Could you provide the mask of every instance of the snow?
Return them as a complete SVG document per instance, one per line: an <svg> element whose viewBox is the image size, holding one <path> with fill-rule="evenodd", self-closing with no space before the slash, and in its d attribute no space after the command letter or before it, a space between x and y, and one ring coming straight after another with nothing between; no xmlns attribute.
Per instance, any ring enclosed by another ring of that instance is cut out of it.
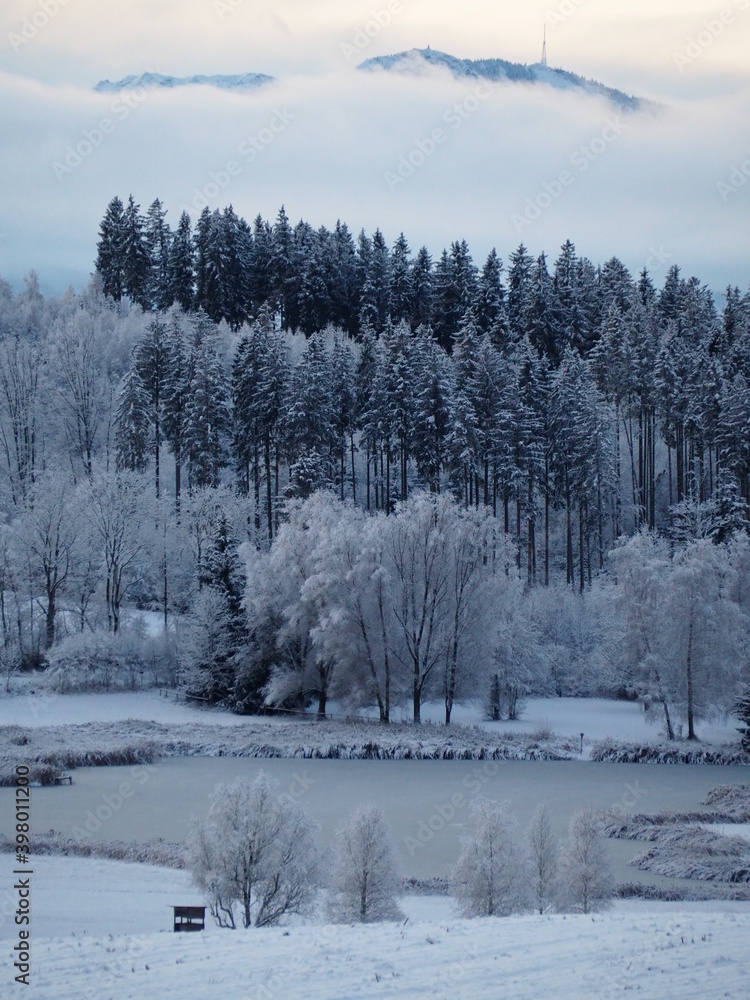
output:
<svg viewBox="0 0 750 1000"><path fill-rule="evenodd" d="M102 1000L138 1000L147 995L164 1000L203 1000L211 994L226 1000L280 997L296 1000L338 1000L345 997L478 999L483 998L581 1000L635 995L654 1000L680 996L681 1000L706 1000L710 997L746 998L750 971L750 912L740 904L717 903L683 904L618 901L611 913L588 916L534 916L467 921L456 918L449 898L408 896L399 901L409 918L406 924L371 925L364 928L308 924L251 931L221 931L209 920L205 934L175 935L171 932L171 905L203 904L184 872L86 859L38 858L34 860L31 988L24 994L35 1000ZM0 916L0 945L7 977L16 930L3 907Z"/></svg>
<svg viewBox="0 0 750 1000"><path fill-rule="evenodd" d="M123 721L131 719L168 724L197 722L226 726L248 726L250 718L191 704L176 703L174 691L164 697L154 690L127 693L59 695L42 691L38 680L36 685L15 696L0 695L0 725L39 726ZM657 743L663 740L658 712L647 716L638 702L588 698L530 698L525 700L520 720L495 722L485 720L480 706L470 703L455 705L453 713L454 722L465 725L478 725L492 733L505 734L532 734L545 725L557 736L578 738L584 732L584 751L590 743L610 737L627 742ZM728 720L698 724L698 733L702 742L716 744L737 741L736 720ZM422 707L423 722L441 723L444 718L444 707L441 702L428 702ZM289 717L252 717L252 723L272 727L288 723ZM144 625L156 634L160 629L160 615L144 612ZM409 709L393 711L393 721L409 720ZM331 714L346 713L336 703L330 703ZM376 719L378 713L374 709L360 713Z"/></svg>
<svg viewBox="0 0 750 1000"><path fill-rule="evenodd" d="M198 75L182 78L156 73L147 72L139 75L129 75L118 81L101 80L94 88L99 93L114 93L129 89L144 88L168 88L201 85L230 90L250 90L274 81L273 77L257 73L250 73L242 75Z"/></svg>
<svg viewBox="0 0 750 1000"><path fill-rule="evenodd" d="M511 82L530 84L540 84L562 90L584 92L591 95L604 97L624 110L637 110L649 107L650 102L630 96L620 91L564 70L545 66L540 63L529 65L509 62L502 59L462 59L434 49L414 49L408 51L366 59L358 68L365 71L381 70L420 75L436 67L447 70L457 78L482 79L496 83Z"/></svg>
<svg viewBox="0 0 750 1000"><path fill-rule="evenodd" d="M35 689L24 694L11 697L0 697L0 725L16 725L33 728L52 725L77 725L93 722L121 722L132 719L167 724L182 724L199 722L222 726L246 725L247 718L216 710L208 711L198 706L177 702L173 691L164 696L154 689L140 692L60 695Z"/></svg>
<svg viewBox="0 0 750 1000"><path fill-rule="evenodd" d="M750 823L741 824L723 823L703 823L698 825L710 831L727 836L737 837L750 840Z"/></svg>
<svg viewBox="0 0 750 1000"><path fill-rule="evenodd" d="M290 1000L339 1000L343 998L483 1000L501 996L506 1000L598 1000L636 995L644 1000L728 998L746 998L750 971L750 913L737 906L618 903L612 913L583 916L534 916L466 921L453 916L448 899L405 897L408 922L357 927L308 924L257 930L220 931L209 922L205 934L176 935L171 932L171 905L197 901L183 873L105 862L40 859L35 863L30 988L23 994L35 1000L140 1000L148 996L166 1000L204 1000L209 995L231 1000L284 998ZM14 935L5 922L2 945L6 981L12 965L11 950Z"/></svg>

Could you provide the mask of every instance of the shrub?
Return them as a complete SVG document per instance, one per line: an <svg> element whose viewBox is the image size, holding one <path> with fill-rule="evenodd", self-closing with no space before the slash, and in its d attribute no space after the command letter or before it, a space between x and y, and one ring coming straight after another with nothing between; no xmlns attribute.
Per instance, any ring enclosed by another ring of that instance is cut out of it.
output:
<svg viewBox="0 0 750 1000"><path fill-rule="evenodd" d="M146 638L133 631L123 631L116 634L105 632L80 633L68 637L47 653L46 681L51 689L60 693L95 691L123 691L170 682L174 674L173 654L168 644L161 638Z"/></svg>

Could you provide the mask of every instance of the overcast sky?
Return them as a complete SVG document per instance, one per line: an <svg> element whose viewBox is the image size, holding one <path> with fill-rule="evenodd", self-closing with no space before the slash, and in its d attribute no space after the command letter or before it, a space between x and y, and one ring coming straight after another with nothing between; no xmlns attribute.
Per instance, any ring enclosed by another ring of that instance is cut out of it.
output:
<svg viewBox="0 0 750 1000"><path fill-rule="evenodd" d="M292 218L332 226L341 217L355 230L381 227L391 243L403 229L413 248L425 242L435 255L454 238L467 237L478 262L494 244L505 259L522 238L534 254L545 250L553 259L567 237L597 263L617 254L635 271L648 264L657 282L673 262L720 290L728 282L747 288L750 281L750 0L549 0L369 0L158 0L3 0L0 18L0 275L16 284L31 267L37 270L46 289L81 286L92 268L98 223L111 196L133 193L144 209L158 195L175 225L181 210L229 204L246 217L273 216L283 202ZM550 63L666 105L658 115L617 118L603 102L537 87L498 86L477 94L466 80L361 75L353 70L360 58L428 45L464 57L498 57L529 63L539 60L545 21ZM280 82L258 93L239 95L197 89L143 95L129 104L91 91L96 82L148 69L172 74L266 72ZM436 128L446 136L408 178L393 181L399 166L426 142ZM69 152L80 145L87 154L78 161Z"/></svg>

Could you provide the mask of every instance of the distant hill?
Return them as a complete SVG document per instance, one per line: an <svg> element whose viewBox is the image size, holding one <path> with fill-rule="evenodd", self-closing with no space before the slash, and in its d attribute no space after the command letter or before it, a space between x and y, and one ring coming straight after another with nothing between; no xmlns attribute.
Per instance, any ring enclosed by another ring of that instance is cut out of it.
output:
<svg viewBox="0 0 750 1000"><path fill-rule="evenodd" d="M105 80L99 82L94 89L102 93L113 93L136 88L160 88L169 89L181 87L203 85L221 89L247 91L275 82L275 77L257 73L250 73L242 75L197 75L181 78L149 72L140 75L129 75L116 82Z"/></svg>
<svg viewBox="0 0 750 1000"><path fill-rule="evenodd" d="M529 65L511 62L501 59L460 59L449 54L428 48L411 50L395 54L367 59L357 68L367 71L381 70L400 73L423 74L433 66L448 69L455 77L484 79L496 82L506 81L516 83L539 84L562 90L576 91L604 97L623 110L636 111L655 106L652 102L630 95L562 69L552 68L538 63Z"/></svg>

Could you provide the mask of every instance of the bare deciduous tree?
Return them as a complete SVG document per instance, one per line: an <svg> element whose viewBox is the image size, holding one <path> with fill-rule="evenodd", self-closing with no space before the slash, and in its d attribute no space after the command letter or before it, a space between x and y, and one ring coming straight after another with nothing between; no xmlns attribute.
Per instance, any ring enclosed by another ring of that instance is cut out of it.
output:
<svg viewBox="0 0 750 1000"><path fill-rule="evenodd" d="M210 910L219 926L236 928L237 910L243 927L277 925L286 915L305 913L312 907L318 883L318 863L313 837L313 823L296 804L281 795L279 785L261 772L253 782L241 778L227 785L218 785L211 797L207 819L195 825L189 863L195 884L208 896Z"/></svg>
<svg viewBox="0 0 750 1000"><path fill-rule="evenodd" d="M475 834L462 840L462 851L452 874L452 890L462 914L469 917L480 916L504 916L525 910L527 906L527 892L523 854L516 840L513 820L507 814L503 804L479 797L472 805L470 812Z"/></svg>
<svg viewBox="0 0 750 1000"><path fill-rule="evenodd" d="M558 843L552 829L551 819L546 804L541 804L536 811L527 832L527 851L531 896L534 907L541 915L553 908L558 894Z"/></svg>
<svg viewBox="0 0 750 1000"><path fill-rule="evenodd" d="M612 865L601 823L594 809L589 807L576 813L571 820L569 840L561 860L561 881L564 900L567 906L576 911L585 913L609 907L613 891Z"/></svg>
<svg viewBox="0 0 750 1000"><path fill-rule="evenodd" d="M368 923L403 918L395 898L400 886L394 850L387 825L380 809L375 806L359 808L344 827L338 831L332 883L327 905L327 913L333 921Z"/></svg>

